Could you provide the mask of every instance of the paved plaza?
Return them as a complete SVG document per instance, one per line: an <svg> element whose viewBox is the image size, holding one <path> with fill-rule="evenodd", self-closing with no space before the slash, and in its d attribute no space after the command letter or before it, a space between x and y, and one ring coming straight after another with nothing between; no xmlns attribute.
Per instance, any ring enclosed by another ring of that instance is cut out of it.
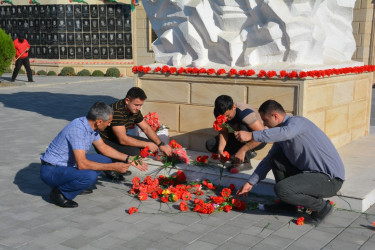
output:
<svg viewBox="0 0 375 250"><path fill-rule="evenodd" d="M140 202L128 194L132 177L127 177L125 182L118 183L99 177L96 188L92 194L77 196L78 208L71 209L57 207L49 201L50 188L42 182L39 176L40 164L40 155L60 130L74 118L86 115L89 108L95 101L103 101L109 104L115 100L123 98L129 88L133 86L133 78L54 77L34 76L35 83L27 84L26 76L20 75L17 82L19 86L10 86L0 87L0 128L0 249L176 249L265 249L341 249L375 249L375 243L375 206L371 207L364 213L336 209L326 221L317 227L308 225L298 226L292 221L300 215L272 214L255 210L243 212L217 213L209 215L202 215L193 212L181 213L175 204L168 205L149 199L141 204L138 213L129 216L126 210L133 206L138 207ZM5 84L10 78L10 74L5 74L0 78ZM375 126L375 108L372 112L371 125Z"/></svg>

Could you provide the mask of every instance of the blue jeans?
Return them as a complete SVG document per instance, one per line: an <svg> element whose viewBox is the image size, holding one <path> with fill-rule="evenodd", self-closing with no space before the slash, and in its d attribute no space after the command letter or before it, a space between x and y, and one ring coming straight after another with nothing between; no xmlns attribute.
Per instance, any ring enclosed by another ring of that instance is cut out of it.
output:
<svg viewBox="0 0 375 250"><path fill-rule="evenodd" d="M78 168L72 167L59 166L41 165L40 175L42 180L48 185L52 187L57 187L66 199L72 200L79 194L83 191L93 186L101 172L102 171L86 170L79 170ZM87 159L91 161L102 163L112 163L111 159L105 156L97 154L87 155Z"/></svg>

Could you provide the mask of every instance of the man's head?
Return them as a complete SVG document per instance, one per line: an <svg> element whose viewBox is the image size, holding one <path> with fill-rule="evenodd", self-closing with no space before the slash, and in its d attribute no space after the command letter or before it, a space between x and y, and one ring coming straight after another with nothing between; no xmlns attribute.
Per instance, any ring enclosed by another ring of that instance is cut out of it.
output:
<svg viewBox="0 0 375 250"><path fill-rule="evenodd" d="M19 32L17 35L17 37L20 43L21 41L21 44L24 40L24 33L23 32Z"/></svg>
<svg viewBox="0 0 375 250"><path fill-rule="evenodd" d="M109 126L113 118L113 112L112 108L103 102L96 102L90 109L86 117L89 121L93 121L94 122L94 126L101 131L102 131L108 126Z"/></svg>
<svg viewBox="0 0 375 250"><path fill-rule="evenodd" d="M226 95L222 95L218 97L217 97L215 101L215 107L214 112L215 116L221 115L225 115L228 120L232 120L234 117L236 113L236 106L233 101L233 100L230 96Z"/></svg>
<svg viewBox="0 0 375 250"><path fill-rule="evenodd" d="M141 88L137 87L132 87L127 93L125 99L125 101L126 109L130 112L134 114L138 113L140 110L144 102L147 98L147 97L145 93Z"/></svg>
<svg viewBox="0 0 375 250"><path fill-rule="evenodd" d="M284 109L281 104L273 100L268 100L262 104L259 108L259 110L258 110L263 121L265 126L271 128L279 126L282 122L286 114Z"/></svg>

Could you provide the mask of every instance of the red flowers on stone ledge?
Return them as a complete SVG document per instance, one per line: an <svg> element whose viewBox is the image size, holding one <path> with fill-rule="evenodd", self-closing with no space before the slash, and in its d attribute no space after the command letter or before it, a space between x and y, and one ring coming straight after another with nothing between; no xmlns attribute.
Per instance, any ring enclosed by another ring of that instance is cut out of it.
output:
<svg viewBox="0 0 375 250"><path fill-rule="evenodd" d="M133 73L155 73L160 72L164 74L194 74L205 75L203 74L211 75L215 74L219 76L222 75L231 77L234 76L238 76L247 77L255 75L260 78L272 78L277 76L280 78L286 78L293 79L297 78L302 79L308 77L316 78L325 77L329 77L333 75L356 74L371 72L375 72L375 65L369 65L350 67L341 68L337 69L335 68L322 70L300 71L299 72L295 71L288 72L285 70L281 70L278 75L277 72L272 70L268 71L260 70L257 75L254 70L237 70L233 68L226 72L226 70L221 68L216 71L216 70L212 68L208 69L202 68L191 68L189 67L185 68L181 67L178 69L175 67L170 67L166 65L152 69L148 66L144 67L142 65L138 66L134 66L132 69Z"/></svg>

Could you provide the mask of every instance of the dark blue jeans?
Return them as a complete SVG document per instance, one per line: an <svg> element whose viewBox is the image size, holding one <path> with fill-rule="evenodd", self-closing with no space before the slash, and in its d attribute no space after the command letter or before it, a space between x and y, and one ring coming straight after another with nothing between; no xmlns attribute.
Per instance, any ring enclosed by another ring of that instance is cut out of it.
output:
<svg viewBox="0 0 375 250"><path fill-rule="evenodd" d="M102 171L86 170L79 170L78 168L72 167L58 166L42 165L41 167L40 174L41 178L45 183L53 188L57 187L66 199L72 200L79 194L83 191L93 186L101 172ZM112 163L111 159L102 155L95 154L91 155L87 155L87 159L97 162L102 163Z"/></svg>

